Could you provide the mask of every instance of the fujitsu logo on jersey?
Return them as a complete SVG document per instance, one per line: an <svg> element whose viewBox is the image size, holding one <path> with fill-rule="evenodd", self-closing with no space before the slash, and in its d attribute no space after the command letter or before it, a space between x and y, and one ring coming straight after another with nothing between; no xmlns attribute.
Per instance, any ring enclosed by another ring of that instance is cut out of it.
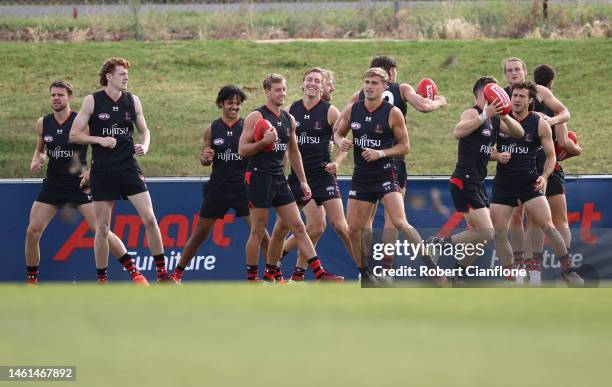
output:
<svg viewBox="0 0 612 387"><path fill-rule="evenodd" d="M48 154L55 159L66 158L72 158L74 154L74 150L64 150L59 146L58 146L54 149L50 149L48 150Z"/></svg>
<svg viewBox="0 0 612 387"><path fill-rule="evenodd" d="M307 144L318 144L320 143L320 139L321 138L317 137L308 136L306 132L301 132L297 139L298 144L302 145Z"/></svg>
<svg viewBox="0 0 612 387"><path fill-rule="evenodd" d="M129 133L129 127L118 127L117 124L113 124L110 128L103 128L102 131L102 135L105 136L126 135Z"/></svg>
<svg viewBox="0 0 612 387"><path fill-rule="evenodd" d="M487 155L491 153L492 148L491 145L482 145L481 144L480 153L487 154Z"/></svg>
<svg viewBox="0 0 612 387"><path fill-rule="evenodd" d="M381 147L382 143L380 139L374 140L376 139L370 139L366 136L368 135L364 135L358 138L354 138L354 145L363 148L372 148L376 149Z"/></svg>
<svg viewBox="0 0 612 387"><path fill-rule="evenodd" d="M239 153L233 153L231 149L227 149L223 152L215 154L219 160L227 162L232 161L238 161L242 160L242 155L241 157Z"/></svg>
<svg viewBox="0 0 612 387"><path fill-rule="evenodd" d="M504 152L508 152L512 154L528 154L529 152L529 147L525 146L519 146L515 143L511 143L513 144L506 145L502 145L501 147L501 151Z"/></svg>
<svg viewBox="0 0 612 387"><path fill-rule="evenodd" d="M278 140L274 143L273 150L274 151L280 151L282 152L287 151L288 147L289 146L285 143L279 143L280 139L276 139Z"/></svg>

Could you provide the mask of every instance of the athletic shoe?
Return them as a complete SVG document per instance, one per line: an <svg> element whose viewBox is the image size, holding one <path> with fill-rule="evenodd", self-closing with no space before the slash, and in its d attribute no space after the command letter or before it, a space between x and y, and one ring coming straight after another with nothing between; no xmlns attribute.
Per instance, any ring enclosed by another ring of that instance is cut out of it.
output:
<svg viewBox="0 0 612 387"><path fill-rule="evenodd" d="M257 277L253 279L247 279L247 283L252 284L258 284L265 283L265 281Z"/></svg>
<svg viewBox="0 0 612 387"><path fill-rule="evenodd" d="M572 270L571 271L562 273L561 278L567 282L568 287L583 287L584 285L584 281L576 271Z"/></svg>
<svg viewBox="0 0 612 387"><path fill-rule="evenodd" d="M535 270L530 270L529 272L528 270L529 280L529 286L534 287L538 287L542 286L541 275L541 271Z"/></svg>
<svg viewBox="0 0 612 387"><path fill-rule="evenodd" d="M288 282L303 283L305 282L304 275L298 276L292 275L289 280Z"/></svg>
<svg viewBox="0 0 612 387"><path fill-rule="evenodd" d="M318 279L319 282L330 282L343 283L344 281L344 277L335 275L327 271L324 271L322 275Z"/></svg>
<svg viewBox="0 0 612 387"><path fill-rule="evenodd" d="M132 274L132 281L137 285L144 287L148 287L150 285L149 284L146 278L139 272L134 272L136 273Z"/></svg>
<svg viewBox="0 0 612 387"><path fill-rule="evenodd" d="M430 254L429 247L430 245L440 245L444 242L442 242L442 238L440 238L436 236L429 236L425 241L427 249L427 253L428 253L432 261L435 265L437 265L441 256L441 253L440 255L442 249L437 249L433 246L433 252L434 253Z"/></svg>
<svg viewBox="0 0 612 387"><path fill-rule="evenodd" d="M37 278L28 278L26 282L27 285L30 286L37 286L38 282Z"/></svg>
<svg viewBox="0 0 612 387"><path fill-rule="evenodd" d="M108 278L98 278L97 281L98 285L107 285L108 283Z"/></svg>
<svg viewBox="0 0 612 387"><path fill-rule="evenodd" d="M518 271L517 274L515 277L515 281L517 285L522 286L525 284L526 277L525 275L521 275ZM522 264L514 264L513 267L513 269L519 270L521 269L525 269L525 266Z"/></svg>
<svg viewBox="0 0 612 387"><path fill-rule="evenodd" d="M175 272L171 275L174 280L178 283L182 283L182 275L175 271Z"/></svg>
<svg viewBox="0 0 612 387"><path fill-rule="evenodd" d="M176 281L173 277L166 272L166 273L163 274L158 276L157 278L157 282L160 283L176 285L181 285L181 283Z"/></svg>

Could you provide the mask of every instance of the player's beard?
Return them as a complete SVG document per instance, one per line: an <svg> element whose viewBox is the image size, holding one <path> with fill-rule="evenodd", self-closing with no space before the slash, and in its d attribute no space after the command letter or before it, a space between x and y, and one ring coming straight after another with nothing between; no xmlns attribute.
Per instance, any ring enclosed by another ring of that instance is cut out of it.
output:
<svg viewBox="0 0 612 387"><path fill-rule="evenodd" d="M62 104L56 105L52 104L52 109L56 112L60 112L66 109L68 105L66 104Z"/></svg>

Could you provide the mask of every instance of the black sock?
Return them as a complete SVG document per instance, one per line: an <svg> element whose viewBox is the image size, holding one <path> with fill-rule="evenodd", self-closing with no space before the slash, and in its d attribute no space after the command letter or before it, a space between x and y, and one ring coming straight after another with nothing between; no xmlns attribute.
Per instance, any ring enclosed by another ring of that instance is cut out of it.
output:
<svg viewBox="0 0 612 387"><path fill-rule="evenodd" d="M176 272L183 273L185 269L185 267L180 265L181 264L177 264L176 268L175 269Z"/></svg>
<svg viewBox="0 0 612 387"><path fill-rule="evenodd" d="M107 280L108 278L108 272L107 268L97 268L97 276L98 280Z"/></svg>
<svg viewBox="0 0 612 387"><path fill-rule="evenodd" d="M246 266L247 274L247 280L256 280L258 275L258 265L248 265Z"/></svg>
<svg viewBox="0 0 612 387"><path fill-rule="evenodd" d="M158 255L153 256L155 263L158 277L167 274L165 262L165 257L163 253Z"/></svg>
<svg viewBox="0 0 612 387"><path fill-rule="evenodd" d="M137 272L137 270L133 260L132 256L127 253L117 260L121 263L124 268L131 274L133 274Z"/></svg>
<svg viewBox="0 0 612 387"><path fill-rule="evenodd" d="M39 271L39 266L37 265L35 266L26 266L26 267L28 274L28 279L37 279L37 278Z"/></svg>

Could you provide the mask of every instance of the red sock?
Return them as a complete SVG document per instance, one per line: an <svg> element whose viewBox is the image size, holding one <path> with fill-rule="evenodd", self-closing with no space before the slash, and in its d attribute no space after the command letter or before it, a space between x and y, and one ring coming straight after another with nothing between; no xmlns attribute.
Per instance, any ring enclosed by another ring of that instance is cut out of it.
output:
<svg viewBox="0 0 612 387"><path fill-rule="evenodd" d="M315 256L307 261L307 262L309 266L312 270L316 278L319 279L325 272L318 257Z"/></svg>

